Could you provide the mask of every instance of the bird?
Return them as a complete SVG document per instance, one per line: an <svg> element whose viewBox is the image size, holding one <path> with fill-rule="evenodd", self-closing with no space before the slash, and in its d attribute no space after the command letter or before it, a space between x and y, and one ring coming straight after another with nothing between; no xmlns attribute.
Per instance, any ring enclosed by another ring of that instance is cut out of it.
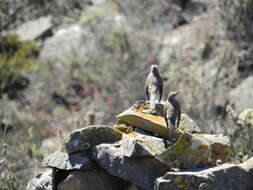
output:
<svg viewBox="0 0 253 190"><path fill-rule="evenodd" d="M147 100L150 101L150 109L154 110L155 108L156 103L161 101L163 90L163 80L160 74L159 69L157 65L151 65L151 68L149 73L146 79L145 89L146 93Z"/></svg>
<svg viewBox="0 0 253 190"><path fill-rule="evenodd" d="M168 129L170 125L171 127L171 132L169 135L170 139L173 140L175 136L176 132L176 129L177 127L178 129L181 118L181 107L179 102L175 98L176 95L180 94L180 91L173 91L169 93L165 102L164 109L164 117L166 124L166 126Z"/></svg>

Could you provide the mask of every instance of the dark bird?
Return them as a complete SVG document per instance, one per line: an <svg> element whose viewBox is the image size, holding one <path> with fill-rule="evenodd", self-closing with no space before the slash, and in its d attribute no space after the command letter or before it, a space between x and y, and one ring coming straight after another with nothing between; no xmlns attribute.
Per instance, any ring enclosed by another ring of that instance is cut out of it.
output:
<svg viewBox="0 0 253 190"><path fill-rule="evenodd" d="M176 130L177 127L178 129L181 118L181 108L180 104L175 98L176 95L180 94L180 91L174 91L169 93L164 106L164 117L166 124L166 125L168 129L170 125L171 127L171 132L170 137L171 141L175 136Z"/></svg>
<svg viewBox="0 0 253 190"><path fill-rule="evenodd" d="M159 72L159 69L157 65L152 65L149 73L146 80L145 91L146 89L146 96L148 100L149 102L150 100L150 109L155 109L155 105L156 103L161 101L163 90L163 80Z"/></svg>

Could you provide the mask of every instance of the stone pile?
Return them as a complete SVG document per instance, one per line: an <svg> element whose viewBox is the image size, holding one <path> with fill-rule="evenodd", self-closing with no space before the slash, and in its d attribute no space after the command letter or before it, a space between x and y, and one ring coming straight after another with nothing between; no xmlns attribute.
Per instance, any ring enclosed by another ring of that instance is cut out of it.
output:
<svg viewBox="0 0 253 190"><path fill-rule="evenodd" d="M65 143L65 152L56 152L44 159L43 166L52 170L39 175L28 183L27 190L56 190L89 190L93 189L100 190L117 190L121 189L130 190L138 190L193 189L199 190L218 189L251 189L252 172L253 160L241 165L229 164L221 164L225 163L230 150L230 142L228 137L221 135L217 135L201 134L201 130L193 120L188 116L183 114L181 123L177 132L177 138L176 142L169 142L167 139L170 129L167 128L163 118L163 103L159 103L156 114L149 114L144 111L150 106L144 102L137 102L136 104L116 117L117 122L112 126L96 125L87 127L73 131Z"/></svg>

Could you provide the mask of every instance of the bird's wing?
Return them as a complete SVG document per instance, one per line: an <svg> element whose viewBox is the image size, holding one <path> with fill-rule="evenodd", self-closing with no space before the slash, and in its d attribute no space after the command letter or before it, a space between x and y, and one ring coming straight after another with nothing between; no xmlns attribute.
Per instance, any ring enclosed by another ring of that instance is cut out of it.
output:
<svg viewBox="0 0 253 190"><path fill-rule="evenodd" d="M150 98L149 91L149 87L147 83L146 83L145 87L145 91L147 99L149 100Z"/></svg>
<svg viewBox="0 0 253 190"><path fill-rule="evenodd" d="M159 75L158 79L159 91L160 96L159 99L159 103L161 101L163 93L163 80L161 76Z"/></svg>
<svg viewBox="0 0 253 190"><path fill-rule="evenodd" d="M176 127L178 128L181 120L181 108L179 102L178 103L178 110L177 123Z"/></svg>
<svg viewBox="0 0 253 190"><path fill-rule="evenodd" d="M164 117L166 125L167 129L168 128L168 124L167 111L165 107L164 109Z"/></svg>

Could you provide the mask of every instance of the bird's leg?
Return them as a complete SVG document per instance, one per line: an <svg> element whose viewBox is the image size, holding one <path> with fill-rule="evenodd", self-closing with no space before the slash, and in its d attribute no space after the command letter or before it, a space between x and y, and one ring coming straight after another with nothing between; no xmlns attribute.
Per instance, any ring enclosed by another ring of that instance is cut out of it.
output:
<svg viewBox="0 0 253 190"><path fill-rule="evenodd" d="M171 126L169 138L170 138L170 141L174 141L176 136L176 132L175 123L174 125L171 121L170 123L171 125L169 126Z"/></svg>

